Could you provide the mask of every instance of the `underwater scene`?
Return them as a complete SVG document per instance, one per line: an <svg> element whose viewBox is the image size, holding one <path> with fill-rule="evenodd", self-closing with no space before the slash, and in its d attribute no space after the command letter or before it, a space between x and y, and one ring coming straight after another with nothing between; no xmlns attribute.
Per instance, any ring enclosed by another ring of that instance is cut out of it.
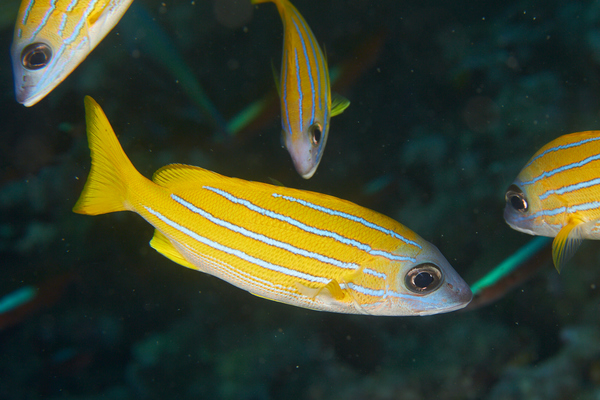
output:
<svg viewBox="0 0 600 400"><path fill-rule="evenodd" d="M1 0L0 9L0 243L0 399L342 399L346 400L431 399L600 399L600 241L600 109L600 1L442 1L294 0L95 0Z"/></svg>

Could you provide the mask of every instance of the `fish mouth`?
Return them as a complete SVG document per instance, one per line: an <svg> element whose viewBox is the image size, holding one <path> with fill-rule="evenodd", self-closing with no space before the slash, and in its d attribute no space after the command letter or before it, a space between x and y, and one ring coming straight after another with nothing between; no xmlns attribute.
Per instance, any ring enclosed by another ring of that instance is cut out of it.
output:
<svg viewBox="0 0 600 400"><path fill-rule="evenodd" d="M39 85L26 84L26 76L20 84L15 81L15 96L18 103L22 104L27 107L35 105L54 89L58 85L59 81L54 84L47 85L43 90L39 90Z"/></svg>
<svg viewBox="0 0 600 400"><path fill-rule="evenodd" d="M309 179L315 174L318 164L317 164L313 166L306 172L302 172L297 166L296 168L297 172L301 175L301 177L305 179Z"/></svg>
<svg viewBox="0 0 600 400"><path fill-rule="evenodd" d="M34 104L40 100L34 100L34 96L32 96L33 88L31 87L21 86L15 88L15 93L17 102L24 105L28 107Z"/></svg>
<svg viewBox="0 0 600 400"><path fill-rule="evenodd" d="M319 152L315 156L313 153L317 151L311 148L310 144L298 141L294 142L291 140L285 143L292 160L297 173L304 179L310 179L315 173L320 162Z"/></svg>
<svg viewBox="0 0 600 400"><path fill-rule="evenodd" d="M469 286L465 283L459 287L456 287L450 283L447 282L443 284L446 286L445 298L440 306L424 309L415 314L423 317L424 316L445 313L459 310L466 307L471 302L473 295Z"/></svg>

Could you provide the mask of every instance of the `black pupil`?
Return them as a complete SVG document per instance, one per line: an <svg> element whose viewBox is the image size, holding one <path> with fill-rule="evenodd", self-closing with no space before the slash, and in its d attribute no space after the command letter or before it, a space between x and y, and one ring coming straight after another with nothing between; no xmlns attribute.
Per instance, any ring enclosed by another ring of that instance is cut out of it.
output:
<svg viewBox="0 0 600 400"><path fill-rule="evenodd" d="M525 204L523 199L520 196L514 195L510 197L510 201L513 208L517 210L522 210L525 208Z"/></svg>
<svg viewBox="0 0 600 400"><path fill-rule="evenodd" d="M29 63L33 66L39 66L45 64L47 60L46 58L46 54L42 51L35 51L29 58Z"/></svg>
<svg viewBox="0 0 600 400"><path fill-rule="evenodd" d="M321 139L321 130L319 126L318 125L314 125L313 128L312 132L313 134L313 143L318 145Z"/></svg>
<svg viewBox="0 0 600 400"><path fill-rule="evenodd" d="M39 43L35 43L26 47L23 51L22 63L24 67L31 70L35 70L40 69L46 66L50 61L52 54L51 49L45 44Z"/></svg>
<svg viewBox="0 0 600 400"><path fill-rule="evenodd" d="M424 289L428 287L434 280L434 278L432 274L428 272L420 272L414 277L413 281L415 286L419 288Z"/></svg>

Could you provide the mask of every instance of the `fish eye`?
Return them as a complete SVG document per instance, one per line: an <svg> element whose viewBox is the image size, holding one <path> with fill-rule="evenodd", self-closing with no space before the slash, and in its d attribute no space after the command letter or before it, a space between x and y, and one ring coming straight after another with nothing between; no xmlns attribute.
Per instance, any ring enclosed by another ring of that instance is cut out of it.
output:
<svg viewBox="0 0 600 400"><path fill-rule="evenodd" d="M320 142L322 137L322 128L320 124L319 123L315 123L309 127L309 134L311 139L311 143L315 146L319 145Z"/></svg>
<svg viewBox="0 0 600 400"><path fill-rule="evenodd" d="M425 263L417 266L408 271L405 277L405 283L407 288L414 293L425 294L431 293L439 288L442 282L442 272L437 266L431 263Z"/></svg>
<svg viewBox="0 0 600 400"><path fill-rule="evenodd" d="M43 68L48 65L52 57L52 52L51 48L47 45L43 43L34 43L29 45L24 48L21 54L22 63L23 67L29 70L37 70Z"/></svg>
<svg viewBox="0 0 600 400"><path fill-rule="evenodd" d="M528 209L528 203L523 192L519 187L515 185L511 185L508 189L505 195L505 199L506 203L511 205L513 209L521 213L525 213Z"/></svg>

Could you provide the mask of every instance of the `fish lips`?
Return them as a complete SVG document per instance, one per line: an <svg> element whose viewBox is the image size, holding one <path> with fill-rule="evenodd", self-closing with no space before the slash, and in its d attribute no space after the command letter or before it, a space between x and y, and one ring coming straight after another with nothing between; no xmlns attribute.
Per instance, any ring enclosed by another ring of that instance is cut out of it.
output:
<svg viewBox="0 0 600 400"><path fill-rule="evenodd" d="M292 134L287 134L283 132L285 146L287 149L292 159L296 171L305 179L310 179L316 171L320 163L327 138L325 134L322 141L318 146L314 146L306 135L299 138L294 138Z"/></svg>

